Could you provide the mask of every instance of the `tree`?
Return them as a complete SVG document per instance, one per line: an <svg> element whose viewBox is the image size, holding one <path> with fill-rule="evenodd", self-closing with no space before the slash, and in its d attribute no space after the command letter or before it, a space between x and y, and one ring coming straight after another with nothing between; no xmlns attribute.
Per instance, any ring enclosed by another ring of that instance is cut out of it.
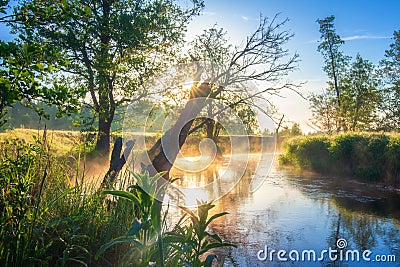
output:
<svg viewBox="0 0 400 267"><path fill-rule="evenodd" d="M369 61L363 59L358 53L355 60L343 79L342 94L341 98L342 102L342 117L345 128L351 131L362 131L371 130L375 127L374 122L377 121L377 116L378 104L380 99L379 80L374 65Z"/></svg>
<svg viewBox="0 0 400 267"><path fill-rule="evenodd" d="M77 105L76 97L78 92L70 92L68 88L56 82L50 83L45 83L47 77L55 72L55 67L50 63L56 58L49 56L45 53L46 48L32 43L22 43L18 41L10 42L0 41L0 89L1 93L0 106L0 126L3 126L7 121L6 115L9 108L13 107L15 103L21 103L25 106L33 109L40 117L49 117L44 110L43 106L38 105L38 103L50 105L55 105L59 107L57 115L59 117L67 113L71 113L76 111Z"/></svg>
<svg viewBox="0 0 400 267"><path fill-rule="evenodd" d="M277 22L277 16L270 21L262 17L259 26L253 34L249 36L242 47L238 47L221 57L211 54L202 66L196 57L191 55L196 67L192 78L193 82L188 98L194 101L187 102L180 112L176 123L162 135L149 151L149 157L152 163L148 168L151 175L165 171L164 179L169 179L168 172L171 168L188 135L202 128L208 121L204 121L196 126L192 125L195 119L201 111L208 104L208 100L218 98L222 92L234 91L234 87L248 81L266 81L272 84L276 84L295 68L298 57L297 53L290 57L287 50L282 47L291 39L292 35L286 31L281 29L287 20ZM244 103L265 93L274 94L278 93L284 88L295 90L295 86L289 82L268 87L248 95L233 103L228 103L228 107L232 107L240 103ZM222 113L225 108L213 112L214 116ZM170 145L178 136L178 146ZM224 64L211 64L216 61ZM204 41L208 40L199 38Z"/></svg>
<svg viewBox="0 0 400 267"><path fill-rule="evenodd" d="M335 17L333 15L322 19L318 19L317 22L319 23L321 36L321 41L318 47L318 51L323 55L325 63L324 70L327 74L330 79L329 88L334 90L335 94L336 108L338 115L337 117L339 120L336 127L337 132L342 131L340 130L346 131L345 126L341 118L342 113L341 88L341 83L350 57L345 56L340 50L340 46L345 43L336 32L334 25L334 21Z"/></svg>
<svg viewBox="0 0 400 267"><path fill-rule="evenodd" d="M26 42L18 38L8 42L0 40L0 89L1 93L0 104L0 126L3 126L7 121L6 115L9 109L16 103L21 103L37 112L39 116L47 117L49 115L44 112L44 108L39 106L38 102L50 105L56 105L59 107L57 115L60 116L63 114L72 112L76 110L76 95L70 92L63 86L55 82L53 83L46 82L46 78L53 74L59 66L55 62L58 55L48 52L52 51L51 47L45 46L41 46L33 42ZM0 1L0 23L9 23L12 16L7 14L9 1ZM61 60L59 63L64 64Z"/></svg>
<svg viewBox="0 0 400 267"><path fill-rule="evenodd" d="M246 131L250 134L257 130L257 120L255 110L272 116L273 105L266 99L265 95L278 94L282 88L294 90L298 87L287 82L275 87L265 88L260 92L250 86L249 82L256 81L267 81L272 84L280 82L281 78L294 69L298 60L297 53L290 57L287 50L282 47L293 35L286 30L281 30L287 21L287 19L277 23L277 15L271 21L261 16L259 26L246 40L242 46L234 46L229 43L226 30L214 27L205 31L192 42L190 52L198 60L206 63L205 67L211 77L217 77L214 82L219 84L224 88L213 92L211 97L216 100L213 105L208 104L207 111L208 118L205 123L207 137L216 140L220 131L221 125L211 118L217 113L219 117L224 116L224 112L219 112L216 103L231 107L246 125ZM263 100L263 106L259 103ZM226 120L230 115L226 114ZM270 107L266 107L269 103Z"/></svg>
<svg viewBox="0 0 400 267"><path fill-rule="evenodd" d="M279 135L282 137L291 137L298 136L303 134L300 126L299 123L292 123L292 125L290 129L289 126L285 125L279 133Z"/></svg>
<svg viewBox="0 0 400 267"><path fill-rule="evenodd" d="M344 77L341 80L341 94L340 98L341 102L341 112L338 113L336 107L336 96L333 90L326 89L322 94L315 94L311 95L310 99L313 116L313 122L324 132L331 134L335 131L339 123L343 131L363 131L374 130L376 125L378 105L381 97L380 83L375 66L369 61L364 59L358 54L355 60L345 72L340 74Z"/></svg>
<svg viewBox="0 0 400 267"><path fill-rule="evenodd" d="M385 58L380 63L382 67L382 75L384 78L387 85L383 90L382 99L380 106L380 111L381 115L380 125L382 130L393 131L400 131L400 31L394 31L393 38L394 42L390 45L390 49L385 51Z"/></svg>
<svg viewBox="0 0 400 267"><path fill-rule="evenodd" d="M337 122L339 121L337 117L338 113L337 114L335 95L333 91L326 88L321 94L312 94L309 98L311 108L312 116L312 123L319 128L319 130L328 134L333 134L337 129Z"/></svg>
<svg viewBox="0 0 400 267"><path fill-rule="evenodd" d="M34 40L41 45L47 45L57 49L63 60L67 60L69 64L62 68L61 76L68 79L72 89L81 88L91 100L88 104L92 106L98 117L98 137L96 145L97 150L107 155L109 151L111 126L117 107L131 100L144 98L148 93L144 85L152 75L161 69L165 63L171 60L177 46L182 40L188 20L199 12L203 6L203 2L199 0L193 0L193 7L185 9L171 0L124 1L116 0L90 1L86 0L57 0L45 1L33 0L22 2L15 10L15 18L11 24L16 32L25 40L30 41Z"/></svg>

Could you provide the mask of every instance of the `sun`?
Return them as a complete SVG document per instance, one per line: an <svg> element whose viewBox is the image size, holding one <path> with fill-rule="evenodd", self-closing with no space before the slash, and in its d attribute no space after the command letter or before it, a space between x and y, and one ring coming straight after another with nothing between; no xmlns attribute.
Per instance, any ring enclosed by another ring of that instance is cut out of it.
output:
<svg viewBox="0 0 400 267"><path fill-rule="evenodd" d="M187 93L190 92L191 89L194 82L191 78L189 78L185 80L182 85L183 92Z"/></svg>

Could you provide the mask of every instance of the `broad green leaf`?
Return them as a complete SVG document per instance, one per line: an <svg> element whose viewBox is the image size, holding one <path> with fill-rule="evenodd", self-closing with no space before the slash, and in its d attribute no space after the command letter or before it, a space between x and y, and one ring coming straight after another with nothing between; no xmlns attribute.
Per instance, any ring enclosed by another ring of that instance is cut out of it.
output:
<svg viewBox="0 0 400 267"><path fill-rule="evenodd" d="M139 199L133 194L129 192L121 190L104 190L103 192L104 194L108 194L120 197L125 198L134 202L137 206L141 206L141 203Z"/></svg>

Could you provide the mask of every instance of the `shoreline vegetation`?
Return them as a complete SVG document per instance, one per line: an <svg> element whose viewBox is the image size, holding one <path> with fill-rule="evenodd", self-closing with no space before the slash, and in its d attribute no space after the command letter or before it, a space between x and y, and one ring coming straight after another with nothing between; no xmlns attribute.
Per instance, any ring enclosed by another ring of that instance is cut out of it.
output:
<svg viewBox="0 0 400 267"><path fill-rule="evenodd" d="M338 176L355 178L369 182L382 182L388 185L400 187L400 134L376 133L347 133L328 136L301 136L292 138L286 141L282 144L283 152L279 158L279 164L286 166L293 166L299 169L314 171L321 174L329 174Z"/></svg>
<svg viewBox="0 0 400 267"><path fill-rule="evenodd" d="M162 195L164 187L158 188L156 183L161 174L151 177L147 174L137 174L126 171L119 175L119 186L113 185L103 188L95 187L95 177L85 176L85 172L81 172L82 165L91 160L85 156L87 152L86 142L77 146L70 145L80 140L78 132L54 132L25 130L24 135L16 131L12 134L8 133L7 142L1 136L0 165L0 266L189 266L211 266L216 256L212 250L235 245L223 241L217 234L207 227L216 219L227 214L212 212L214 205L210 203L199 203L196 210L182 209L182 218L175 224L167 221L168 208L147 192L153 192L157 195ZM66 145L64 138L70 140L69 153L64 154L52 148L60 144Z"/></svg>
<svg viewBox="0 0 400 267"><path fill-rule="evenodd" d="M45 131L18 129L1 134L1 196L2 210L0 240L0 257L2 266L18 265L63 266L69 265L86 266L109 266L122 265L147 266L152 263L165 263L157 266L176 266L188 262L195 266L210 266L214 260L213 248L235 246L224 241L207 227L214 219L226 215L225 212L214 214L212 203L200 203L196 211L184 209L182 219L174 226L166 220L167 209L161 207L159 202L145 193L139 183L146 183L145 187L151 187L155 185L149 177L126 172L120 174L120 185L132 185L127 189L110 187L105 191L95 186L96 181L89 182L91 178L79 169L91 159L86 157L90 150L85 134L71 131ZM400 134L351 133L332 136L299 136L284 140L282 144L283 153L279 159L280 164L323 173L331 173L345 177L351 176L368 181L379 182L398 186L400 178ZM62 150L55 149L58 144L66 145ZM252 142L259 142L254 137Z"/></svg>

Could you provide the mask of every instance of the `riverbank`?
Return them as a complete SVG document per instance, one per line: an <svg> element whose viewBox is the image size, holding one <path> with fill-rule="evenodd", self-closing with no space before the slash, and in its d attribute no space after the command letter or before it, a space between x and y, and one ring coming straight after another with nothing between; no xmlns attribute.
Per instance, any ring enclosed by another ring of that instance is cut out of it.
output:
<svg viewBox="0 0 400 267"><path fill-rule="evenodd" d="M289 165L305 170L310 170L325 174L332 174L342 176L354 177L366 181L377 181L386 183L392 185L400 186L400 134L386 134L353 133L331 136L303 136L294 138L287 141L283 144L283 154L278 158L281 165Z"/></svg>

